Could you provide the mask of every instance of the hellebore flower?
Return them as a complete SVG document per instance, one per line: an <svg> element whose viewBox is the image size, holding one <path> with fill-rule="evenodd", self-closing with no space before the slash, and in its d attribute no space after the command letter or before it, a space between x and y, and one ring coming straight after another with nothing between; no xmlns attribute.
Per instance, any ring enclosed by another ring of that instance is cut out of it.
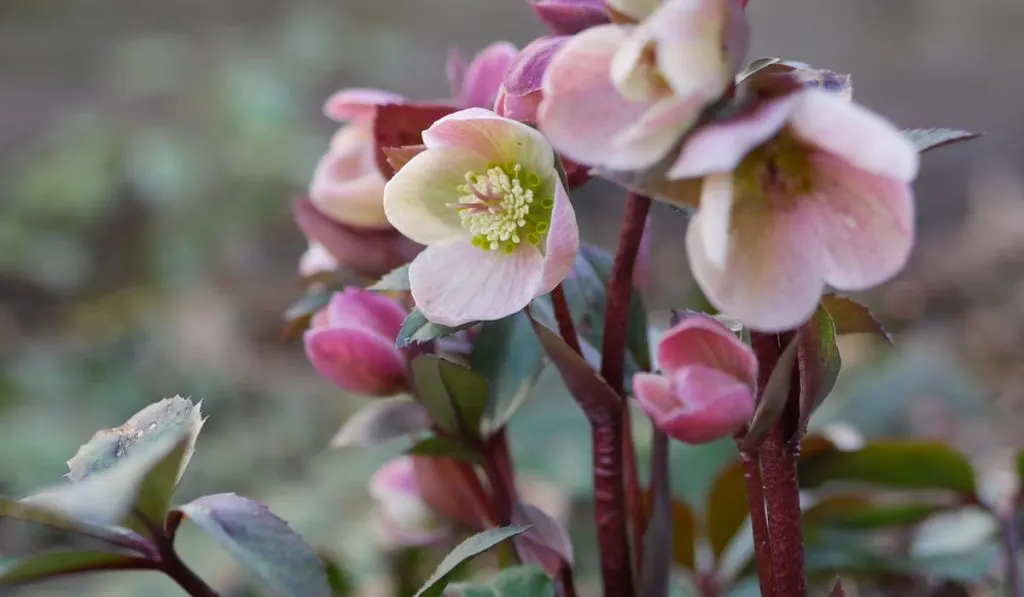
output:
<svg viewBox="0 0 1024 597"><path fill-rule="evenodd" d="M747 47L747 21L738 0L665 0L620 0L609 5L618 12L643 21L636 25L611 24L590 28L574 36L554 56L543 78L543 96L538 113L539 126L556 149L573 161L612 170L635 170L646 168L664 157L694 123L705 107L718 100L729 90Z"/></svg>
<svg viewBox="0 0 1024 597"><path fill-rule="evenodd" d="M914 239L914 199L910 184L918 173L918 152L891 123L836 93L815 89L804 89L761 102L738 117L705 125L690 136L668 174L670 178L702 178L700 205L687 230L686 245L693 275L713 305L758 330L775 331L797 327L812 315L826 284L843 291L862 290L886 281L904 268Z"/></svg>
<svg viewBox="0 0 1024 597"><path fill-rule="evenodd" d="M554 152L543 135L528 126L476 107L443 117L422 133L425 149L402 167L385 187L384 206L388 218L397 231L428 247L413 260L409 270L410 288L415 302L427 319L441 325L456 326L475 321L499 319L521 310L533 299L549 292L571 271L579 245L575 214L557 173Z"/></svg>
<svg viewBox="0 0 1024 597"><path fill-rule="evenodd" d="M609 23L610 16L605 4L604 0L540 0L529 4L543 23L557 35L573 35L588 28Z"/></svg>
<svg viewBox="0 0 1024 597"><path fill-rule="evenodd" d="M417 547L431 544L445 537L450 531L445 522L428 504L423 498L416 476L413 456L402 456L389 461L374 474L369 484L369 493L379 504L378 516L385 538L392 544L402 547Z"/></svg>
<svg viewBox="0 0 1024 597"><path fill-rule="evenodd" d="M693 315L667 330L657 347L657 360L661 369L661 374L637 373L633 379L633 391L638 404L660 429L670 436L685 443L700 444L733 434L748 422L754 410L757 375L757 361L753 352L730 331L712 318L704 315Z"/></svg>
<svg viewBox="0 0 1024 597"><path fill-rule="evenodd" d="M494 109L499 115L522 122L537 123L537 112L543 96L542 89L543 76L555 54L572 38L568 36L550 36L536 39L521 50L512 62L498 93Z"/></svg>
<svg viewBox="0 0 1024 597"><path fill-rule="evenodd" d="M405 357L395 346L395 341L407 312L390 298L360 288L348 288L333 295L328 305L314 316L310 329L305 332L304 343L308 359L318 372L344 390L360 395L377 397L393 395L407 388Z"/></svg>
<svg viewBox="0 0 1024 597"><path fill-rule="evenodd" d="M478 107L492 109L501 84L518 51L515 45L508 42L495 42L481 50L467 66L457 51L450 51L446 68L446 72L453 97L460 108Z"/></svg>

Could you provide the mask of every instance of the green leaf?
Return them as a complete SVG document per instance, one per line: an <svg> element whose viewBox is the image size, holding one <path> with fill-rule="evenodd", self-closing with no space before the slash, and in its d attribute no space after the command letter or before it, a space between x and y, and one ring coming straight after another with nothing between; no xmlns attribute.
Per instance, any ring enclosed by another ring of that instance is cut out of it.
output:
<svg viewBox="0 0 1024 597"><path fill-rule="evenodd" d="M438 365L442 380L465 431L473 435L479 435L483 415L487 407L489 398L489 390L487 380L473 370L453 362L441 359Z"/></svg>
<svg viewBox="0 0 1024 597"><path fill-rule="evenodd" d="M321 290L323 291L312 292L301 297L286 310L284 314L285 321L293 323L308 319L318 311L327 305L335 291L333 290Z"/></svg>
<svg viewBox="0 0 1024 597"><path fill-rule="evenodd" d="M804 511L803 518L805 525L827 526L855 530L870 530L887 527L915 525L948 508L944 505L932 503L877 503L870 498L854 495L837 495L828 497Z"/></svg>
<svg viewBox="0 0 1024 597"><path fill-rule="evenodd" d="M833 293L822 296L821 305L832 318L837 335L866 333L878 335L888 343L892 345L892 339L881 324L874 316L866 306L848 297L838 295Z"/></svg>
<svg viewBox="0 0 1024 597"><path fill-rule="evenodd" d="M379 280L372 285L368 287L368 290L377 291L410 291L409 272L409 263L396 268L390 272L386 274Z"/></svg>
<svg viewBox="0 0 1024 597"><path fill-rule="evenodd" d="M472 322L456 327L450 327L429 322L419 309L414 308L403 322L396 340L396 347L403 348L413 344L419 344L429 342L455 333L478 323Z"/></svg>
<svg viewBox="0 0 1024 597"><path fill-rule="evenodd" d="M325 570L318 556L301 537L290 528L286 522L275 515L261 503L230 493L205 496L175 509L167 523L174 529L184 516L191 520L228 551L242 565L258 579L264 588L277 597L331 597L331 591Z"/></svg>
<svg viewBox="0 0 1024 597"><path fill-rule="evenodd" d="M64 575L94 571L112 570L122 568L137 567L142 560L138 557L121 553L115 553L92 550L61 550L19 558L12 558L6 561L0 560L0 587L10 587Z"/></svg>
<svg viewBox="0 0 1024 597"><path fill-rule="evenodd" d="M49 508L0 496L0 518L7 518L45 526L80 535L94 538L113 545L131 548L137 547L144 539L136 534L122 527L89 522L80 520Z"/></svg>
<svg viewBox="0 0 1024 597"><path fill-rule="evenodd" d="M483 324L476 338L469 360L471 368L485 377L491 389L485 414L486 432L494 431L502 428L531 394L543 367L543 350L534 333L528 317L521 312L509 317Z"/></svg>
<svg viewBox="0 0 1024 597"><path fill-rule="evenodd" d="M542 345L560 373L569 391L589 419L595 416L603 416L607 410L620 408L621 400L613 388L578 354L571 348L554 332L533 319L533 327Z"/></svg>
<svg viewBox="0 0 1024 597"><path fill-rule="evenodd" d="M751 449L757 446L781 416L788 401L799 347L799 333L790 342L777 361L762 394L759 398L746 435L743 440L743 449Z"/></svg>
<svg viewBox="0 0 1024 597"><path fill-rule="evenodd" d="M964 456L944 444L937 442L902 440L874 441L860 450L848 452L836 451L820 451L805 457L800 464L800 482L802 487L813 488L831 481L856 481L898 489L943 489L970 496L975 493L975 477L970 464Z"/></svg>
<svg viewBox="0 0 1024 597"><path fill-rule="evenodd" d="M706 506L706 520L708 536L716 564L720 560L725 551L746 520L749 512L743 465L742 461L736 461L720 472L715 478L710 487Z"/></svg>
<svg viewBox="0 0 1024 597"><path fill-rule="evenodd" d="M378 399L370 403L348 419L331 441L330 446L334 448L370 446L428 430L431 425L430 415L422 405L406 397L391 399Z"/></svg>
<svg viewBox="0 0 1024 597"><path fill-rule="evenodd" d="M470 446L456 438L441 436L433 436L422 440L416 443L404 453L411 455L430 456L451 458L475 464L480 462L480 454Z"/></svg>
<svg viewBox="0 0 1024 597"><path fill-rule="evenodd" d="M797 433L802 435L806 430L807 424L811 416L833 389L839 376L842 362L837 343L836 327L828 311L823 307L819 307L812 317L800 330L797 337L797 359L800 390L800 419Z"/></svg>
<svg viewBox="0 0 1024 597"><path fill-rule="evenodd" d="M960 130L941 128L934 128L930 129L911 129L902 131L903 135L912 143L919 152L923 152L947 145L977 138L980 134Z"/></svg>
<svg viewBox="0 0 1024 597"><path fill-rule="evenodd" d="M420 403L424 406L434 422L445 433L456 435L468 434L476 436L479 432L480 422L488 401L487 381L471 370L435 355L420 355L412 361L413 380Z"/></svg>
<svg viewBox="0 0 1024 597"><path fill-rule="evenodd" d="M488 550L501 543L526 531L529 527L512 526L489 529L468 538L458 545L445 557L431 576L413 597L439 597L448 583L450 576L463 564L470 559Z"/></svg>
<svg viewBox="0 0 1024 597"><path fill-rule="evenodd" d="M517 566L502 570L493 580L485 585L476 584L459 586L458 593L461 597L555 597L555 588L553 582L541 569L535 566Z"/></svg>

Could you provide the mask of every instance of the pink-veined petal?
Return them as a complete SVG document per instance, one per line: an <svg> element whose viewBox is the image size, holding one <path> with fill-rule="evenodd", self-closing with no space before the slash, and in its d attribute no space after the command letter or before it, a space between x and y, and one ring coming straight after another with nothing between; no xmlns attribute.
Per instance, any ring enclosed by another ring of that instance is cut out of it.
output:
<svg viewBox="0 0 1024 597"><path fill-rule="evenodd" d="M729 119L702 126L693 132L684 143L677 159L666 175L671 179L685 179L733 171L750 151L769 139L781 130L792 112L798 98L794 94L760 103L752 110Z"/></svg>
<svg viewBox="0 0 1024 597"><path fill-rule="evenodd" d="M423 132L423 139L428 148L461 147L473 150L493 163L505 164L511 161L521 164L523 168L543 178L554 168L554 150L541 133L529 126L500 116L491 111L480 108L470 108L443 117Z"/></svg>
<svg viewBox="0 0 1024 597"><path fill-rule="evenodd" d="M536 39L521 50L510 67L504 82L504 87L507 93L516 96L523 96L541 91L544 74L553 57L571 38L570 36L547 36Z"/></svg>
<svg viewBox="0 0 1024 597"><path fill-rule="evenodd" d="M336 328L306 330L304 342L308 359L318 372L344 390L364 396L386 396L394 394L406 388L406 365L401 353L395 348L393 341L364 329Z"/></svg>
<svg viewBox="0 0 1024 597"><path fill-rule="evenodd" d="M382 90L363 88L348 88L335 93L325 102L323 110L325 115L334 120L341 122L373 119L375 109L378 105L399 103L405 102L405 98L397 94Z"/></svg>
<svg viewBox="0 0 1024 597"><path fill-rule="evenodd" d="M544 76L543 87L544 97L537 112L540 128L559 152L576 162L616 170L629 170L647 167L665 155L677 138L673 135L654 130L650 136L635 134L637 122L643 120L657 103L653 101L631 102L622 95L611 79L610 70L613 57L626 40L628 28L615 25L604 25L587 30L575 36L553 57ZM632 129L633 133L621 136Z"/></svg>
<svg viewBox="0 0 1024 597"><path fill-rule="evenodd" d="M463 107L477 107L489 109L493 107L499 88L515 58L518 51L515 45L508 42L496 42L481 50L468 66L465 72L460 93L457 98Z"/></svg>
<svg viewBox="0 0 1024 597"><path fill-rule="evenodd" d="M728 254L724 267L717 266L706 253L706 241L702 236L706 227L702 224L703 206L692 219L686 232L686 245L689 261L694 278L712 304L724 313L738 318L751 328L766 332L793 329L808 319L816 308L823 286L820 257L808 248L808 242L815 242L792 211L773 209L769 206L742 205L743 199L739 197L733 210ZM702 202L714 196L704 194Z"/></svg>
<svg viewBox="0 0 1024 597"><path fill-rule="evenodd" d="M633 375L632 386L634 397L641 408L648 416L656 422L680 406L678 401L672 392L670 379L666 376L652 373L637 373Z"/></svg>
<svg viewBox="0 0 1024 597"><path fill-rule="evenodd" d="M366 329L391 340L396 339L407 312L399 304L389 297L356 287L350 287L334 294L325 309L327 313L327 325L335 327L345 327Z"/></svg>
<svg viewBox="0 0 1024 597"><path fill-rule="evenodd" d="M462 236L466 233L457 210L450 205L457 203L460 194L457 188L466 183L466 174L470 172L484 172L491 160L470 149L459 147L442 147L424 151L415 156L401 168L387 184L384 193L384 209L390 223L402 234L419 243L427 245L447 241Z"/></svg>
<svg viewBox="0 0 1024 597"><path fill-rule="evenodd" d="M825 282L839 290L862 290L879 284L893 277L904 267L912 249L914 238L914 202L912 190L906 182L864 171L835 156L818 152L809 156L815 172L815 187L812 196L798 199L798 207L809 228L806 234L815 235L821 249Z"/></svg>
<svg viewBox="0 0 1024 597"><path fill-rule="evenodd" d="M657 361L661 369L668 374L692 365L700 365L720 370L730 375L735 379L746 383L752 388L756 386L758 364L754 354L734 333L712 318L704 315L694 315L685 318L676 325L667 330L657 346Z"/></svg>
<svg viewBox="0 0 1024 597"><path fill-rule="evenodd" d="M701 444L734 434L748 422L754 411L754 397L752 387L719 370L696 365L676 372L671 377L671 390L680 404L677 410L663 414L661 419L657 421L659 427L673 438L691 444Z"/></svg>
<svg viewBox="0 0 1024 597"><path fill-rule="evenodd" d="M497 320L517 312L525 307L537 294L544 268L543 257L537 248L524 243L509 255L500 250L495 251L483 250L473 246L468 236L448 243L429 246L413 260L409 270L410 286L415 303L428 320L442 325L456 326L475 321Z"/></svg>
<svg viewBox="0 0 1024 597"><path fill-rule="evenodd" d="M919 155L917 151L895 126L877 114L835 93L818 89L805 89L799 96L799 101L790 118L790 126L796 136L811 144L837 156L858 167L872 173L908 182L916 177L919 165Z"/></svg>
<svg viewBox="0 0 1024 597"><path fill-rule="evenodd" d="M543 259L543 273L539 288L536 293L537 296L551 292L571 272L579 249L579 232L574 210L567 193L556 175L553 183L555 187L555 205L552 211L551 224L545 243Z"/></svg>

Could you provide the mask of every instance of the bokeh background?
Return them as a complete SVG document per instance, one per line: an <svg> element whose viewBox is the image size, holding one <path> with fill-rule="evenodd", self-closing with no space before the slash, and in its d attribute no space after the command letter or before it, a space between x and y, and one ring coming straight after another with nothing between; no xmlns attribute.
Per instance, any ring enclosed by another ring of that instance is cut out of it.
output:
<svg viewBox="0 0 1024 597"><path fill-rule="evenodd" d="M346 86L383 87L421 100L447 96L443 64L450 45L469 55L497 38L523 45L544 32L523 0L3 0L0 14L0 492L20 496L62 478L68 457L97 429L115 426L152 401L176 393L202 400L209 420L178 499L230 490L263 499L364 583L366 594L387 595L386 562L366 537L366 478L394 449L345 454L326 450L329 439L358 401L341 395L305 362L299 342L283 340L282 312L302 291L294 270L305 243L290 220L289 198L303 189L334 128L319 110L329 93ZM865 296L897 336L894 350L857 337L843 343L847 369L821 420L849 422L868 435L906 434L950 440L995 473L1008 466L1024 420L1024 178L1024 119L1021 115L1024 4L1009 0L753 0L749 9L754 33L753 55L781 56L852 74L857 98L907 128L945 126L983 132L984 139L929 153L917 185L921 239L911 264L901 278ZM587 486L587 446L582 419L564 397L533 400L511 440L524 469L538 479L552 504L568 504ZM656 205L648 303L656 312L683 305L694 296L682 248L683 215ZM174 586L156 575L140 574L51 584L16 595L176 595ZM584 234L590 242L611 245L622 203L621 192L596 182L576 200ZM187 559L219 586L238 585L233 595L249 595L229 559L196 534L185 532ZM729 457L727 445L707 452L677 475L678 491L697 501L709 474ZM0 556L25 551L44 539L23 529L2 527Z"/></svg>

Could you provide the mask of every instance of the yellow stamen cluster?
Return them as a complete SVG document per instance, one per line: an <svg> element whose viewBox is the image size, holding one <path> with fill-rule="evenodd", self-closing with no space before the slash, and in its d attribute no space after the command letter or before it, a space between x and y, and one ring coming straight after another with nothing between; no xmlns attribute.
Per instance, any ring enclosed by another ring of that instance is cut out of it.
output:
<svg viewBox="0 0 1024 597"><path fill-rule="evenodd" d="M461 197L451 206L458 210L463 226L472 233L474 246L486 250L502 250L507 253L513 252L523 240L538 246L550 227L551 214L554 204L553 198L537 196L542 190L542 181L535 173L525 171L519 163L491 164L484 173L468 172L465 176L466 183L456 188Z"/></svg>

